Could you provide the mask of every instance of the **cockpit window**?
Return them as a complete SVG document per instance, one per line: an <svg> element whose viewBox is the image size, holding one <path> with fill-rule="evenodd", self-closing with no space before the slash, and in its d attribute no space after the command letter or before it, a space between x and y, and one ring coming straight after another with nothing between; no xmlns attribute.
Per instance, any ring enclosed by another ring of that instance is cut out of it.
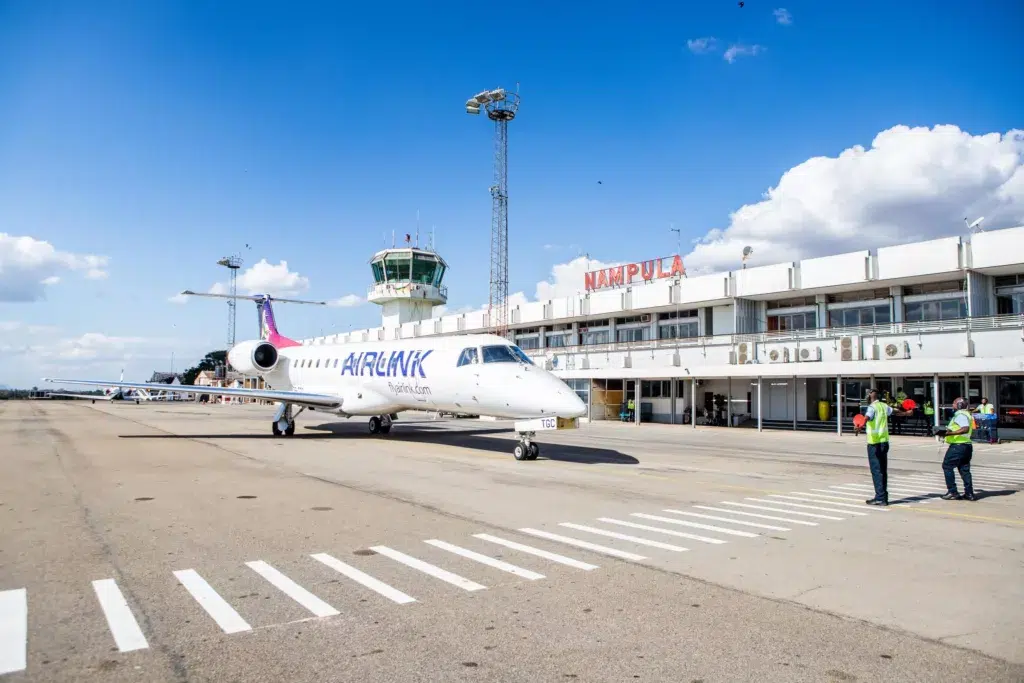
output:
<svg viewBox="0 0 1024 683"><path fill-rule="evenodd" d="M524 361L520 356L523 353L517 347L505 345L495 345L491 346L486 346L482 347L483 357L483 363L489 363L510 362L514 363L519 362L529 362L528 359Z"/></svg>
<svg viewBox="0 0 1024 683"><path fill-rule="evenodd" d="M468 347L463 350L459 358L457 365L460 367L466 365L478 363L478 355L476 347Z"/></svg>
<svg viewBox="0 0 1024 683"><path fill-rule="evenodd" d="M510 348L520 361L529 364L533 364L532 360L529 357L522 349L514 345L510 347Z"/></svg>

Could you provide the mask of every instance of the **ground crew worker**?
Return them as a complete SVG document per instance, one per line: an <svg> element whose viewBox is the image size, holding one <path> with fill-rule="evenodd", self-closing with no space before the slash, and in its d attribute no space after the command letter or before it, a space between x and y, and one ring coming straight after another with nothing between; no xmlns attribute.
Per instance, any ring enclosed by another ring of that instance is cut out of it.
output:
<svg viewBox="0 0 1024 683"><path fill-rule="evenodd" d="M635 413L635 402L633 398L629 398L627 404L627 410L630 422L634 419Z"/></svg>
<svg viewBox="0 0 1024 683"><path fill-rule="evenodd" d="M998 439L996 427L995 409L993 404L989 403L987 398L983 396L976 412L986 416L984 428L988 443L997 443Z"/></svg>
<svg viewBox="0 0 1024 683"><path fill-rule="evenodd" d="M968 409L968 402L959 396L953 403L954 414L946 429L945 442L949 444L942 465L947 491L942 497L945 500L957 500L964 499L972 501L976 500L973 490L973 484L970 469L970 463L973 453L973 446L971 442L971 434L973 430L973 419ZM957 491L954 468L959 471L963 482L965 492L962 498Z"/></svg>
<svg viewBox="0 0 1024 683"><path fill-rule="evenodd" d="M867 436L867 453L875 491L875 497L864 501L870 505L888 506L887 477L887 459L889 447L888 417L895 415L903 416L911 414L906 411L897 410L879 400L878 390L872 389L868 396L870 402L865 414L867 421L865 425Z"/></svg>

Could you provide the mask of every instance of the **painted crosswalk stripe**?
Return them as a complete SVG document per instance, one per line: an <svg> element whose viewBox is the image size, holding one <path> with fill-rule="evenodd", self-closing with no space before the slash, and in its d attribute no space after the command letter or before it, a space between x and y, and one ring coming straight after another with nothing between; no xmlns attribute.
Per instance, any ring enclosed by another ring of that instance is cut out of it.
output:
<svg viewBox="0 0 1024 683"><path fill-rule="evenodd" d="M828 500L835 501L841 501L844 506L849 505L856 507L863 507L863 504L856 504L852 502L857 499L864 500L861 494L831 495L836 492L829 491L828 493L792 492L802 497L824 502ZM811 491L827 491L829 490L813 489ZM837 505L841 503L830 502L829 505ZM879 510L888 511L884 507Z"/></svg>
<svg viewBox="0 0 1024 683"><path fill-rule="evenodd" d="M794 519L748 512L719 508L711 506L698 505L694 505L693 508L715 512L726 513L724 514L747 516L774 521L778 521L805 526L818 526L818 523L804 520Z"/></svg>
<svg viewBox="0 0 1024 683"><path fill-rule="evenodd" d="M389 599L399 604L405 604L416 602L414 598L365 573L358 569L349 565L326 553L311 554L312 558L331 568L345 576Z"/></svg>
<svg viewBox="0 0 1024 683"><path fill-rule="evenodd" d="M683 552L687 550L686 548L643 538L573 523L563 522L558 525L577 530L595 534L657 548L677 552Z"/></svg>
<svg viewBox="0 0 1024 683"><path fill-rule="evenodd" d="M22 589L0 591L0 675L24 670L27 665L27 589Z"/></svg>
<svg viewBox="0 0 1024 683"><path fill-rule="evenodd" d="M414 569L418 570L467 591L483 590L487 587L419 559L410 556L385 546L374 546L369 549Z"/></svg>
<svg viewBox="0 0 1024 683"><path fill-rule="evenodd" d="M440 540L432 539L424 542L433 546L497 569L516 575L529 580L545 579L544 575L467 549Z"/></svg>
<svg viewBox="0 0 1024 683"><path fill-rule="evenodd" d="M865 509L863 505L858 505L847 502L841 502L826 500L822 500L819 498L810 497L810 494L792 495L770 494L768 498L776 498L807 503L816 503L829 506L833 508L856 508ZM873 512L880 512L889 513L888 509L881 507L869 508ZM857 514L866 514L859 511Z"/></svg>
<svg viewBox="0 0 1024 683"><path fill-rule="evenodd" d="M789 514L836 521L842 521L844 518L797 511L789 509L782 509L757 505L753 505L745 503L731 502L724 501L719 504L761 510L777 513Z"/></svg>
<svg viewBox="0 0 1024 683"><path fill-rule="evenodd" d="M337 616L340 612L324 601L296 583L291 579L264 561L246 561L246 565L284 593L318 617Z"/></svg>
<svg viewBox="0 0 1024 683"><path fill-rule="evenodd" d="M714 544L721 544L726 542L719 539L708 538L675 530L656 527L617 519L601 517L597 521L641 530L650 531L667 535Z"/></svg>
<svg viewBox="0 0 1024 683"><path fill-rule="evenodd" d="M776 505L801 509L814 510L836 514L845 514L857 516L866 516L870 513L859 511L849 511L826 507L809 505L779 501L768 500L754 497L747 497L744 499L754 502Z"/></svg>
<svg viewBox="0 0 1024 683"><path fill-rule="evenodd" d="M521 528L517 531L524 533L554 541L582 548L627 560L638 561L647 559L646 557L636 554L588 542L570 537L563 536L540 530L529 528Z"/></svg>
<svg viewBox="0 0 1024 683"><path fill-rule="evenodd" d="M789 528L765 524L743 520L730 519L730 518L712 515L708 515L673 509L664 509L663 512L680 515L716 521L726 522L732 524L778 531L792 531Z"/></svg>
<svg viewBox="0 0 1024 683"><path fill-rule="evenodd" d="M910 488L906 486L902 486L889 484L887 488L889 494L897 493L903 495L923 495L934 494L935 490L929 490L925 488ZM865 492L874 492L874 485L866 484L848 484L843 486L845 490Z"/></svg>
<svg viewBox="0 0 1024 683"><path fill-rule="evenodd" d="M114 579L93 580L92 585L115 642L120 652L126 652L149 648L148 643L137 622L127 602Z"/></svg>
<svg viewBox="0 0 1024 683"><path fill-rule="evenodd" d="M813 491L827 494L831 497L838 498L844 500L864 500L862 493L853 491L830 488L831 489L810 489Z"/></svg>
<svg viewBox="0 0 1024 683"><path fill-rule="evenodd" d="M599 568L598 566L583 562L554 553L497 537L487 534L474 534L474 537L483 540L498 544L503 546L568 566L588 571Z"/></svg>
<svg viewBox="0 0 1024 683"><path fill-rule="evenodd" d="M834 492L841 493L852 498L863 499L862 496L874 493L873 485L866 485L844 485L844 489L837 486L830 487ZM891 494L895 494L904 497L904 500L913 501L917 501L921 503L928 503L933 498L939 495L933 491L925 493L911 492L907 492L902 489L895 489L890 487L888 491Z"/></svg>
<svg viewBox="0 0 1024 683"><path fill-rule="evenodd" d="M728 535L750 538L758 537L758 534L750 532L742 531L711 525L683 520L674 519L661 516L642 513L631 513L634 516L655 521L659 521L667 523L721 533Z"/></svg>
<svg viewBox="0 0 1024 683"><path fill-rule="evenodd" d="M228 634L251 630L252 628L194 569L174 571L174 575L184 587L224 632Z"/></svg>

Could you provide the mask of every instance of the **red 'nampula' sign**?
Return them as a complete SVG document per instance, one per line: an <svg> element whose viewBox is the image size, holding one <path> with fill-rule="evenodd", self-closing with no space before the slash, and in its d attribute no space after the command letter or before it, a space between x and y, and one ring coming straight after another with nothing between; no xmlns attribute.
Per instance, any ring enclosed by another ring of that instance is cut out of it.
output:
<svg viewBox="0 0 1024 683"><path fill-rule="evenodd" d="M638 275L645 281L672 277L686 274L680 255L622 265L596 271L592 271L585 274L585 290L590 291L608 287L632 284ZM664 262L671 258L671 266L666 270Z"/></svg>

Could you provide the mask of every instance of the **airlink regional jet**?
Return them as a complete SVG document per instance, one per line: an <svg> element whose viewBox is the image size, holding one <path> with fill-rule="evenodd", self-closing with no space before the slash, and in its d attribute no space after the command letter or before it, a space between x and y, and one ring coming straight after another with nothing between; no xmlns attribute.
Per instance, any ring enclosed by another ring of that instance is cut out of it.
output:
<svg viewBox="0 0 1024 683"><path fill-rule="evenodd" d="M241 342L228 351L228 363L242 375L263 377L266 389L231 388L46 378L46 382L265 399L280 402L271 426L274 436L293 436L296 416L307 409L345 417L367 416L371 434L388 434L399 411L414 410L465 413L516 420L514 427L519 439L513 451L517 460L535 460L540 452L534 437L537 431L577 428L578 418L586 413L586 404L562 381L537 365L519 348L500 336L486 334L430 337L416 339L342 344L304 345L278 334L270 295L236 296L256 302L261 322L261 339ZM315 303L278 298L276 302Z"/></svg>

